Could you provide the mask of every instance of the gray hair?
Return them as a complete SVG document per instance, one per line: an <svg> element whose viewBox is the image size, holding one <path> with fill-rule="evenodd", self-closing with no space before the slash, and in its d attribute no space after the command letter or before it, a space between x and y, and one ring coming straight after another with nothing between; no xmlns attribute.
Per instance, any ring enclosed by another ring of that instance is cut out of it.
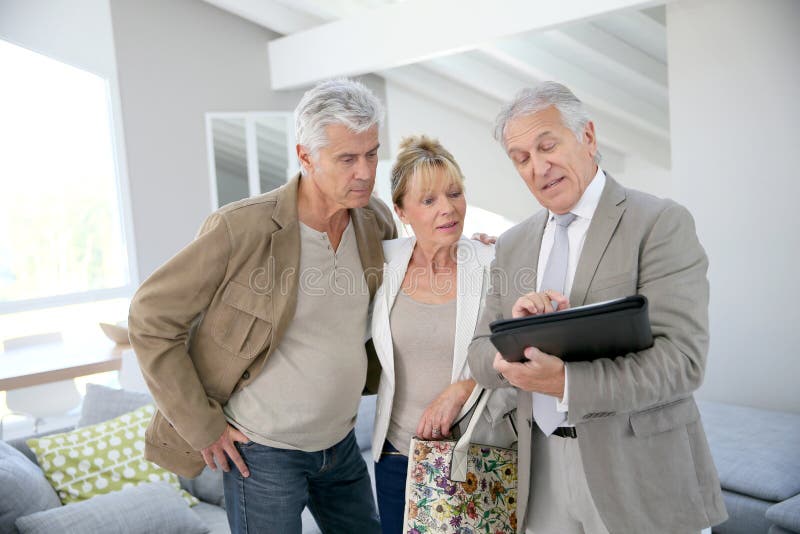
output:
<svg viewBox="0 0 800 534"><path fill-rule="evenodd" d="M297 143L304 146L313 156L317 155L320 148L325 147L328 141L324 129L331 124L342 124L356 133L361 133L376 125L380 128L384 114L383 106L375 95L361 82L343 78L320 82L304 94L295 111L295 123ZM301 172L305 173L301 166Z"/></svg>
<svg viewBox="0 0 800 534"><path fill-rule="evenodd" d="M572 131L580 143L583 143L583 134L586 124L591 120L582 102L565 86L559 83L551 81L545 81L533 88L526 88L520 91L511 102L503 107L495 120L494 136L506 149L505 130L509 122L520 117L534 114L551 106L555 107L560 113L562 124ZM599 150L595 153L594 160L598 165L602 158Z"/></svg>

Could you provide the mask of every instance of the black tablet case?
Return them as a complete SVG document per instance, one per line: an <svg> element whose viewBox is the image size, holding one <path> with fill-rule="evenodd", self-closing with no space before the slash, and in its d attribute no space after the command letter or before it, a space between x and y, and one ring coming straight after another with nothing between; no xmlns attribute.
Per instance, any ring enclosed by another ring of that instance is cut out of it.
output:
<svg viewBox="0 0 800 534"><path fill-rule="evenodd" d="M563 361L583 361L606 357L616 357L651 347L653 342L648 313L647 297L636 295L623 298L540 315L495 321L490 324L492 342L501 354L509 361L525 360L523 350L531 345L546 353L560 357Z"/></svg>

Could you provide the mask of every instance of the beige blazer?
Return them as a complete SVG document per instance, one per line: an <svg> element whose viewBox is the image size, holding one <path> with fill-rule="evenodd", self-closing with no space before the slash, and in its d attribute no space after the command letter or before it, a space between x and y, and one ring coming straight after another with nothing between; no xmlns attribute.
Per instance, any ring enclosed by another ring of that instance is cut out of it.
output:
<svg viewBox="0 0 800 534"><path fill-rule="evenodd" d="M613 355L591 362L569 363L569 422L576 425L585 474L594 501L610 533L658 532L663 533L696 531L727 519L717 475L692 393L702 384L708 346L708 304L707 257L697 238L691 214L679 204L622 187L609 176L588 231L569 297L572 307L635 294L648 297L651 326L655 340L653 348L625 355ZM548 213L544 209L499 237L492 269L492 285L470 349L469 361L474 377L485 387L500 387L504 383L491 365L496 351L488 339L490 321L509 316L516 298L535 289L539 249ZM518 391L518 421L527 421L527 431L520 431L518 523L523 531L530 481L531 431L539 431L532 421L531 393Z"/></svg>
<svg viewBox="0 0 800 534"><path fill-rule="evenodd" d="M262 195L230 204L213 213L205 222L194 241L154 272L141 286L132 300L129 318L130 340L158 409L146 433L145 458L189 478L198 475L205 465L198 450L212 444L228 425L221 409L233 392L252 382L281 339L294 315L297 297L300 239L297 206L297 194L300 177L296 177L283 187ZM396 232L390 210L374 197L365 208L350 210L360 257L371 297L381 283L383 262L382 240L396 237ZM376 359L370 365L373 383L377 384L379 369Z"/></svg>

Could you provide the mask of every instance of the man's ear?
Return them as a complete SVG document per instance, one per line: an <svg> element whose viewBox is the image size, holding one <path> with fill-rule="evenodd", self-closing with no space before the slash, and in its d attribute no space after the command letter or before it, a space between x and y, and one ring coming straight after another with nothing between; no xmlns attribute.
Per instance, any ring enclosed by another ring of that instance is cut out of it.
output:
<svg viewBox="0 0 800 534"><path fill-rule="evenodd" d="M597 142L594 125L592 121L588 121L584 128L583 137L583 141L588 147L590 153L593 158L597 155Z"/></svg>
<svg viewBox="0 0 800 534"><path fill-rule="evenodd" d="M307 150L305 146L298 144L296 146L296 153L300 164L306 172L307 175L313 168L313 164L312 157L311 153Z"/></svg>

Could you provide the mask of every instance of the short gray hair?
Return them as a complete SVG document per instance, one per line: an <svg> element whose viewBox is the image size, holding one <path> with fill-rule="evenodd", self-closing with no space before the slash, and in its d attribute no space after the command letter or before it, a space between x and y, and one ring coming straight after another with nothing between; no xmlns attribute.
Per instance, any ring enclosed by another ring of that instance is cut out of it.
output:
<svg viewBox="0 0 800 534"><path fill-rule="evenodd" d="M333 124L342 124L356 133L361 133L376 125L380 128L385 113L382 104L369 88L357 81L343 78L320 82L304 94L295 111L296 142L304 146L312 155L316 156L320 148L324 147L328 141L325 132L326 127Z"/></svg>
<svg viewBox="0 0 800 534"><path fill-rule="evenodd" d="M551 81L546 81L532 88L526 88L517 93L513 100L502 108L495 121L494 136L506 149L505 130L509 122L520 117L534 114L551 106L555 107L559 112L563 124L573 132L579 142L583 143L583 134L586 124L591 120L581 101L565 86L559 83ZM594 157L595 163L600 163L601 155L598 149Z"/></svg>

